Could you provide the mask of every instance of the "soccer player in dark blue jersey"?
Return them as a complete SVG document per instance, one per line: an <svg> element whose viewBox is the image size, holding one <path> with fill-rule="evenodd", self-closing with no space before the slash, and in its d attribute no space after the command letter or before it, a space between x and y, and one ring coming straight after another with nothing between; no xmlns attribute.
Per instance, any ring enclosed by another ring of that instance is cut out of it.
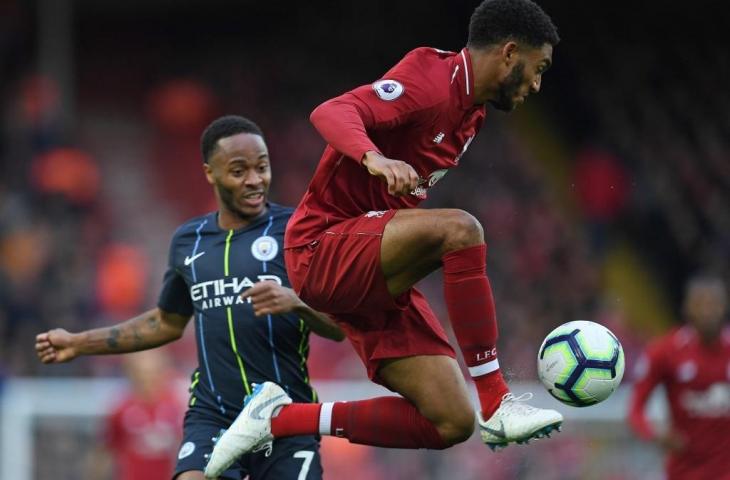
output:
<svg viewBox="0 0 730 480"><path fill-rule="evenodd" d="M190 220L177 229L171 242L168 265L157 307L118 325L73 334L59 328L37 335L36 352L43 363L61 363L82 355L122 353L154 348L180 338L189 320L194 319L200 367L192 375L190 403L184 422L184 434L174 478L181 480L202 480L206 459L213 447L213 438L236 418L254 385L268 381L281 385L295 402L314 402L318 397L309 382L306 363L309 331L341 342L344 333L326 316L311 309L299 299L290 287L283 259L283 237L292 209L267 202L271 173L270 160L262 132L256 124L242 117L228 116L215 120L203 133L201 144L206 178L213 188L218 204L218 211ZM322 475L318 440L313 435L278 439L275 449L244 456L220 477L238 480L245 477L261 479L320 479Z"/></svg>

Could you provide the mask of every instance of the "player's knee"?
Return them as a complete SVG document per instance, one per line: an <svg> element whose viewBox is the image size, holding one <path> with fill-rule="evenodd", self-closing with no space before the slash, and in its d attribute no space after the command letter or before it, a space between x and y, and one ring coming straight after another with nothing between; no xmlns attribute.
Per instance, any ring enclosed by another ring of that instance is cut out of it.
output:
<svg viewBox="0 0 730 480"><path fill-rule="evenodd" d="M484 234L482 226L474 216L462 210L452 210L445 222L444 229L446 236L444 243L444 253L465 248L484 243Z"/></svg>
<svg viewBox="0 0 730 480"><path fill-rule="evenodd" d="M440 423L437 428L447 447L449 447L465 441L471 437L474 431L475 425L475 416L472 410L469 409L458 413L453 412L448 420Z"/></svg>

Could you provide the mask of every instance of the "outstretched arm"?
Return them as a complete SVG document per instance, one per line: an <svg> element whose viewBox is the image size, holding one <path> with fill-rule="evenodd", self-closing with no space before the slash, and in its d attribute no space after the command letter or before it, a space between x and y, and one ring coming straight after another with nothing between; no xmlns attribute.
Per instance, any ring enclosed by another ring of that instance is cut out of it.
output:
<svg viewBox="0 0 730 480"><path fill-rule="evenodd" d="M69 361L81 355L91 355L125 353L149 349L174 341L181 337L190 317L163 311L157 307L138 316L116 325L74 333L59 328L37 335L35 346L36 352L40 360L44 363L60 363Z"/></svg>
<svg viewBox="0 0 730 480"><path fill-rule="evenodd" d="M322 337L341 342L345 337L343 331L326 314L315 311L303 302L292 289L271 281L261 281L242 293L241 297L250 299L253 306L254 312L257 316L295 313L305 322L312 332Z"/></svg>

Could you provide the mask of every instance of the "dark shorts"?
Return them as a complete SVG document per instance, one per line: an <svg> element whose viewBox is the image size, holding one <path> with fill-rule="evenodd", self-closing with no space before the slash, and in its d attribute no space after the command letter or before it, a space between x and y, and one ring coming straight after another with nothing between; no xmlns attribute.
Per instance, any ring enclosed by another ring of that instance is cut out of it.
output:
<svg viewBox="0 0 730 480"><path fill-rule="evenodd" d="M231 466L220 478L234 480L240 480L247 477L251 480L322 480L323 472L319 450L319 440L313 436L298 436L278 439L274 441L272 454L266 458L264 451L245 455ZM208 416L201 412L188 410L185 417L183 437L173 478L186 471L203 471L206 464L205 454L210 454L213 448L212 438L222 429L230 425L213 416Z"/></svg>
<svg viewBox="0 0 730 480"><path fill-rule="evenodd" d="M390 295L381 266L380 252L383 230L398 210L380 212L371 212L333 225L323 232L317 241L305 246L285 249L285 259L289 279L294 289L311 308L331 314L344 331L366 367L369 376L374 382L383 383L376 377L381 360L421 355L443 355L456 358L443 328L422 294L414 287L395 298Z"/></svg>

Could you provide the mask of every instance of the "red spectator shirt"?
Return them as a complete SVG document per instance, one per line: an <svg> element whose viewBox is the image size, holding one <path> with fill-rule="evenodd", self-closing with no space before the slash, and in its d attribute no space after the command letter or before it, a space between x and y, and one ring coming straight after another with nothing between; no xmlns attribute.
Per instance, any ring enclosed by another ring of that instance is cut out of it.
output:
<svg viewBox="0 0 730 480"><path fill-rule="evenodd" d="M470 55L466 48L458 53L423 47L411 51L379 80L370 85L364 85L322 104L313 111L310 118L315 127L328 143L308 189L288 225L285 246L289 248L305 245L317 239L320 233L330 225L368 212L417 207L427 196L427 190L440 180L450 168L455 167L482 125L485 115L485 105L473 105L474 85ZM398 197L388 194L386 182L370 174L361 163L364 154L371 150L379 152L388 158L405 161L415 169L420 178L420 185L408 195Z"/></svg>
<svg viewBox="0 0 730 480"><path fill-rule="evenodd" d="M644 407L654 388L660 384L665 387L673 430L686 439L686 446L681 450L670 454L667 463L668 479L695 480L711 479L715 480L730 479L730 328L724 329L722 334L712 345L703 345L692 327L684 326L651 343L636 368L636 378L630 406L630 424L640 437L647 439L654 438L654 433L644 414Z"/></svg>
<svg viewBox="0 0 730 480"><path fill-rule="evenodd" d="M181 427L183 416L183 409L174 393L161 392L157 399L151 402L132 395L122 400L107 418L106 429L106 444L115 461L115 480L155 480L171 478L174 470L176 450L182 435Z"/></svg>

